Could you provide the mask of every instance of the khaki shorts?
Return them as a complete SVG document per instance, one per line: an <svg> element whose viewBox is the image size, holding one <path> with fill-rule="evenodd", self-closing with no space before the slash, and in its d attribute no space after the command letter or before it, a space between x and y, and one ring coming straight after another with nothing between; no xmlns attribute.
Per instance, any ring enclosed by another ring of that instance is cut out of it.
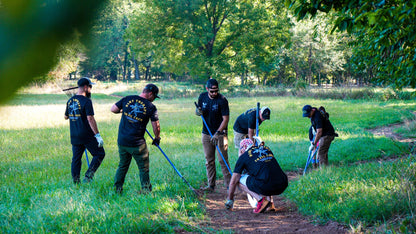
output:
<svg viewBox="0 0 416 234"><path fill-rule="evenodd" d="M234 140L235 148L239 149L240 147L240 143L243 139L247 138L248 134L240 133L239 133L235 131L234 132Z"/></svg>

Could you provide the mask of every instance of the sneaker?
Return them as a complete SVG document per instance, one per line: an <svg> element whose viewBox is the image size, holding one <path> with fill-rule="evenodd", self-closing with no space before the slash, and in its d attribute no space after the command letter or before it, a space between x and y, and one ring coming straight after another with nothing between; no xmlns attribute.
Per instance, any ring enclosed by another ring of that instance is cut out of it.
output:
<svg viewBox="0 0 416 234"><path fill-rule="evenodd" d="M214 192L215 191L215 187L211 186L205 186L207 187L202 187L201 190L205 192Z"/></svg>
<svg viewBox="0 0 416 234"><path fill-rule="evenodd" d="M79 178L75 179L73 179L73 183L76 184L80 184L80 182L81 182Z"/></svg>
<svg viewBox="0 0 416 234"><path fill-rule="evenodd" d="M270 201L269 201L264 197L259 201L258 202L256 209L253 210L254 213L261 213L265 211L270 205Z"/></svg>

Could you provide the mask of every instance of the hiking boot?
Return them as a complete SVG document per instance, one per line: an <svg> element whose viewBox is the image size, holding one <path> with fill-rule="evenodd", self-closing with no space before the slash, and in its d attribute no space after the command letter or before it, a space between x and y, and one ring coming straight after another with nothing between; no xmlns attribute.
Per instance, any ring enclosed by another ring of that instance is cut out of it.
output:
<svg viewBox="0 0 416 234"><path fill-rule="evenodd" d="M213 186L205 186L207 187L202 187L201 190L205 192L209 192L210 193L215 191L215 187Z"/></svg>
<svg viewBox="0 0 416 234"><path fill-rule="evenodd" d="M269 201L264 197L259 201L258 202L256 209L253 210L254 213L261 213L265 211L270 205L271 202Z"/></svg>
<svg viewBox="0 0 416 234"><path fill-rule="evenodd" d="M85 176L83 180L83 183L88 183L92 182L93 179L86 176Z"/></svg>

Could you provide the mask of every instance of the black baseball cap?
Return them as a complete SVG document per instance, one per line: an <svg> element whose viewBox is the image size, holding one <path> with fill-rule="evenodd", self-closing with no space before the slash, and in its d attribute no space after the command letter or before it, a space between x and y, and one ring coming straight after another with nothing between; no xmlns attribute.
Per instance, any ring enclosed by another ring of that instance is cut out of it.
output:
<svg viewBox="0 0 416 234"><path fill-rule="evenodd" d="M208 80L206 84L206 87L210 89L214 86L216 86L218 89L219 87L218 83L216 79L212 79L212 78Z"/></svg>
<svg viewBox="0 0 416 234"><path fill-rule="evenodd" d="M303 115L301 116L305 117L309 117L312 109L312 106L308 105L305 105L302 109Z"/></svg>
<svg viewBox="0 0 416 234"><path fill-rule="evenodd" d="M266 107L262 107L260 111L261 116L265 119L270 119L270 116L271 112L270 108Z"/></svg>
<svg viewBox="0 0 416 234"><path fill-rule="evenodd" d="M86 85L91 86L95 84L96 83L91 82L91 80L89 78L85 77L81 78L80 78L77 83L78 85L78 87L82 87Z"/></svg>
<svg viewBox="0 0 416 234"><path fill-rule="evenodd" d="M158 96L159 88L154 84L147 84L144 89L145 90L147 90L151 92L155 95L156 98L161 98Z"/></svg>

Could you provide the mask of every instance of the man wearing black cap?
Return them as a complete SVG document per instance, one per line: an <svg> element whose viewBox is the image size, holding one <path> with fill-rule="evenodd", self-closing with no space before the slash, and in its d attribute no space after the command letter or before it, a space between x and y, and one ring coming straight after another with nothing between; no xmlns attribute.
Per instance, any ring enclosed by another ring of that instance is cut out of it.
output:
<svg viewBox="0 0 416 234"><path fill-rule="evenodd" d="M256 116L257 116L256 112L257 108L253 108L246 111L239 116L237 118L235 122L233 127L234 133L234 138L235 148L239 149L241 140L242 140L248 137L249 138L254 142L253 136L255 136L256 126ZM266 107L262 107L259 111L258 120L259 127L263 121L270 119L270 115L271 113L270 108Z"/></svg>
<svg viewBox="0 0 416 234"><path fill-rule="evenodd" d="M329 120L329 114L325 112L322 106L321 111L317 108L309 105L305 105L302 110L304 114L301 116L310 118L311 122L311 130L315 132L315 137L311 139L312 149L313 151L318 145L319 147L317 157L319 160L319 165L323 165L328 166L328 153L331 143L338 134L335 131L333 126Z"/></svg>
<svg viewBox="0 0 416 234"><path fill-rule="evenodd" d="M228 170L227 165L229 165L228 158L228 147L227 130L229 119L229 108L227 99L223 95L219 93L219 86L217 80L213 79L209 79L206 84L206 88L207 92L200 94L198 101L198 107L195 112L199 116L203 116L213 136L211 138L205 125L203 125L202 134L202 141L206 162L205 164L206 168L208 183L207 187L201 188L205 191L211 192L215 190L216 182L216 177L215 154L217 144L226 162L224 162L218 152L218 158L224 178L224 183L227 187L232 176Z"/></svg>
<svg viewBox="0 0 416 234"><path fill-rule="evenodd" d="M69 119L71 140L73 154L71 166L71 172L74 184L80 183L81 160L84 150L86 149L92 154L93 158L84 178L83 182L90 182L93 178L96 171L101 164L105 156L105 152L103 146L104 143L102 138L99 133L97 125L94 116L94 112L92 102L90 99L91 95L91 89L93 84L88 78L84 77L78 81L78 90L77 94L70 98L67 103L64 118Z"/></svg>
<svg viewBox="0 0 416 234"><path fill-rule="evenodd" d="M139 169L140 175L141 189L145 192L149 192L152 190L152 186L150 182L149 169L149 154L144 136L146 131L146 127L150 118L154 135L153 145L159 145L161 139L160 136L160 127L157 109L152 103L156 98L159 98L158 94L159 90L157 86L153 84L147 84L140 95L136 95L126 96L112 106L111 111L114 113L122 113L118 134L118 144L120 161L116 172L114 188L115 187L117 193L122 193L124 181L130 165L132 157L134 158Z"/></svg>

